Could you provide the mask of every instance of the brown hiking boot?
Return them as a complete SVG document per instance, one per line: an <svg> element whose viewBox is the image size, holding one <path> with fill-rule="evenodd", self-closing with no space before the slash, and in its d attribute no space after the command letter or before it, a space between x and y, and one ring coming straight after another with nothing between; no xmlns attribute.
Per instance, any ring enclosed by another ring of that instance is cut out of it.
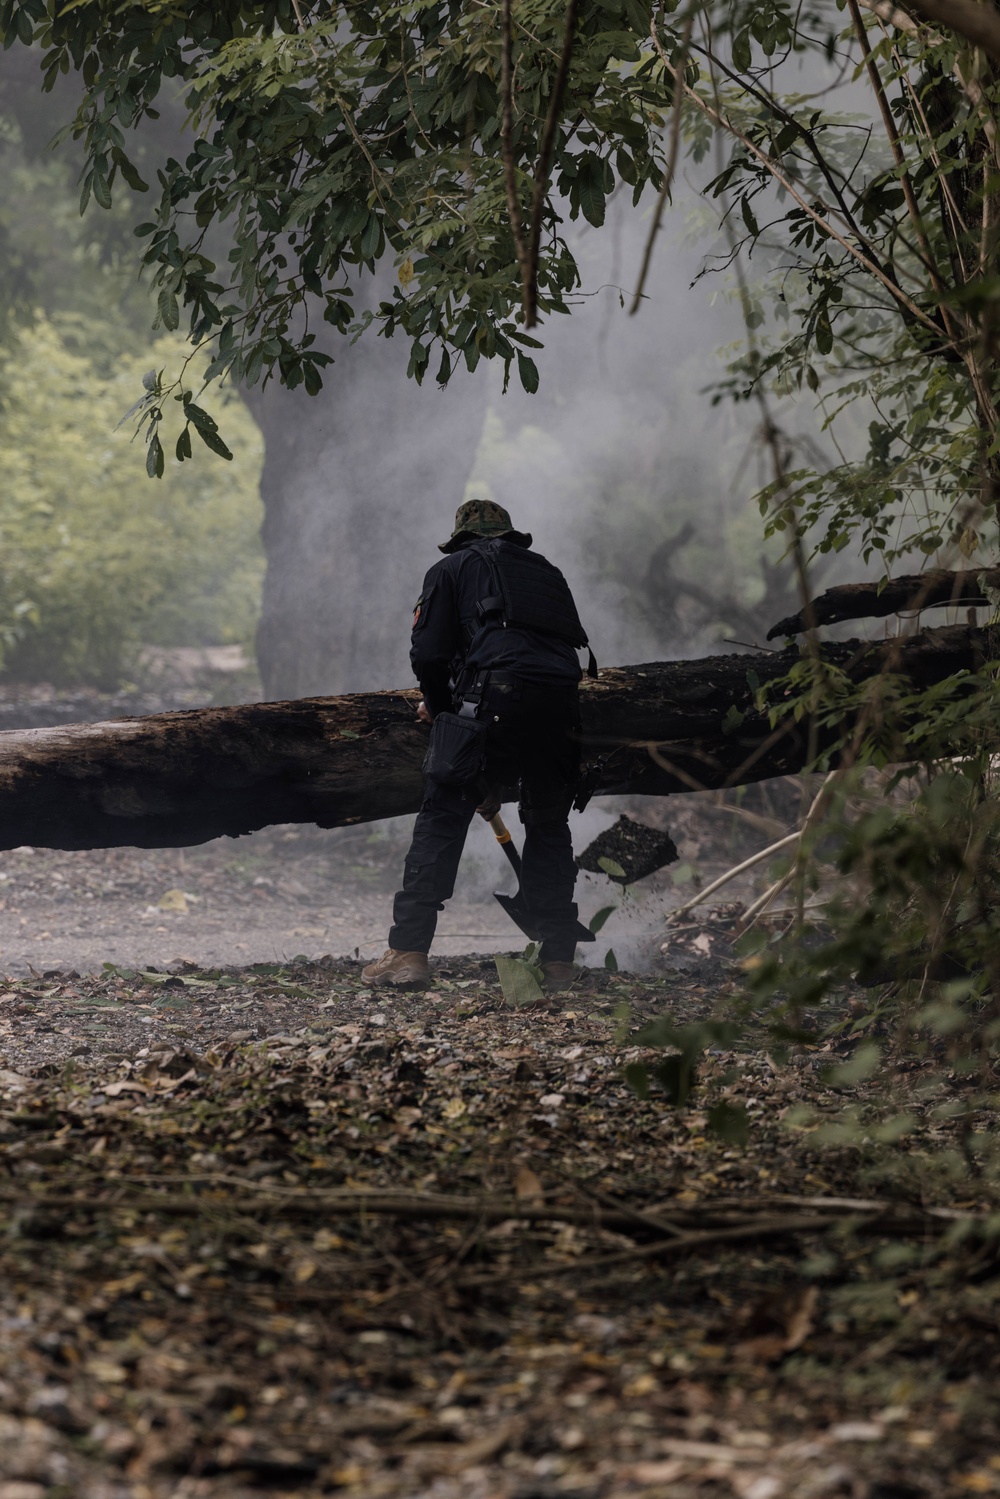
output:
<svg viewBox="0 0 1000 1499"><path fill-rule="evenodd" d="M578 970L574 962L564 961L548 961L540 964L543 975L543 989L547 992L562 992L570 989L578 977Z"/></svg>
<svg viewBox="0 0 1000 1499"><path fill-rule="evenodd" d="M399 951L388 947L382 957L364 968L361 973L364 981L374 985L385 986L423 988L429 980L429 965L426 953Z"/></svg>

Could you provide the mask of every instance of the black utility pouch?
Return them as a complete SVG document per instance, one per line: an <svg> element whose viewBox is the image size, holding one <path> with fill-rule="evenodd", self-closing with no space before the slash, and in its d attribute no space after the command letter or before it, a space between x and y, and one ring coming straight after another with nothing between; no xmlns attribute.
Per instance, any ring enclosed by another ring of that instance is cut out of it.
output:
<svg viewBox="0 0 1000 1499"><path fill-rule="evenodd" d="M428 750L422 766L425 775L447 785L464 785L475 781L484 771L488 723L450 712L444 712L437 715L433 721Z"/></svg>

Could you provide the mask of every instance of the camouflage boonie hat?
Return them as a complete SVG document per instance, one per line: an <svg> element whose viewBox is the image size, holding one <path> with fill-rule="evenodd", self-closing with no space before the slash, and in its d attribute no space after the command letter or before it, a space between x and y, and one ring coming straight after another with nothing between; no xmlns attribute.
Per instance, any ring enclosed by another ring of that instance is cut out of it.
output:
<svg viewBox="0 0 1000 1499"><path fill-rule="evenodd" d="M457 510L454 530L449 540L438 547L441 551L447 553L455 550L467 541L478 539L505 539L517 541L526 546L531 544L531 535L514 531L509 513L502 507L494 502L483 499L474 499L463 503Z"/></svg>

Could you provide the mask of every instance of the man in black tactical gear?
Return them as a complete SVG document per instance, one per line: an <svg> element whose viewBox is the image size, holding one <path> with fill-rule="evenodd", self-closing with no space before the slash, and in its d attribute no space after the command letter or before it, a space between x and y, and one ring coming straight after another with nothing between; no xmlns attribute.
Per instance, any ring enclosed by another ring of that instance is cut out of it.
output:
<svg viewBox="0 0 1000 1499"><path fill-rule="evenodd" d="M579 928L573 896L576 874L568 817L579 776L579 663L576 650L587 642L562 573L530 549L531 536L514 530L508 512L490 501L468 501L458 509L453 535L439 549L447 555L427 572L413 619L411 662L423 695L417 717L433 727L422 804L417 818L385 955L362 971L370 984L418 987L427 982L429 952L440 910L451 895L470 822L477 809L488 816L498 809L503 788L519 787L521 821L525 828L521 890L541 937L540 963L548 988L566 988L575 975L574 956ZM448 752L456 742L473 747L478 763L458 767Z"/></svg>

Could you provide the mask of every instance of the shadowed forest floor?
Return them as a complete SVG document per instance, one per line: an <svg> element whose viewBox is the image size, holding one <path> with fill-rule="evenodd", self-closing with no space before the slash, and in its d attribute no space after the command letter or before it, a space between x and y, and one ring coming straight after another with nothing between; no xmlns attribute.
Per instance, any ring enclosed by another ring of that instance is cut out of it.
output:
<svg viewBox="0 0 1000 1499"><path fill-rule="evenodd" d="M134 971L10 980L0 992L0 1499L166 1499L267 1494L506 1499L733 1496L737 1499L888 1499L1000 1492L1000 1292L992 1258L931 1223L900 1238L866 1222L861 1197L906 1216L931 1206L988 1207L966 1184L960 1199L933 1170L951 1140L936 1105L952 1085L900 1073L897 1090L912 1095L912 1133L880 1145L875 1095L824 1081L831 1045L804 1047L777 1064L752 1033L739 1048L707 1055L691 1108L673 1109L657 1091L642 1101L624 1086L622 1066L642 1055L628 1033L658 1013L689 1020L733 1011L739 979L702 947L657 978L592 971L548 1009L509 1010L489 959L440 959L427 994L373 994L352 961ZM828 1120L855 1105L872 1133L849 1147L823 1145L789 1113L805 1104ZM722 1098L747 1106L749 1144L728 1144L706 1131L707 1113Z"/></svg>

